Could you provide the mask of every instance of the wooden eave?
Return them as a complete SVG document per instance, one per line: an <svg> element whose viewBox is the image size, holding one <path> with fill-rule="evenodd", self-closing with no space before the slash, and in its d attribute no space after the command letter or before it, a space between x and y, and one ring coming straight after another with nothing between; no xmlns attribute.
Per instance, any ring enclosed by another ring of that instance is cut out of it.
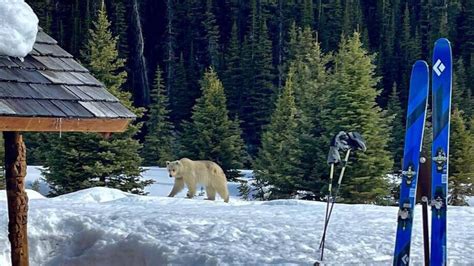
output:
<svg viewBox="0 0 474 266"><path fill-rule="evenodd" d="M67 52L60 47L55 40L41 30L37 34L36 42L31 53L22 60L15 58L0 56L0 131L72 132L102 132L106 133L123 132L131 120L137 118L134 114L120 103L119 99L108 92L104 85L94 77Z"/></svg>
<svg viewBox="0 0 474 266"><path fill-rule="evenodd" d="M89 132L112 133L121 132L125 131L128 125L131 121L131 119L124 119L120 118L116 119L104 118L62 118L40 117L24 117L4 116L0 116L0 131L6 131L35 132Z"/></svg>

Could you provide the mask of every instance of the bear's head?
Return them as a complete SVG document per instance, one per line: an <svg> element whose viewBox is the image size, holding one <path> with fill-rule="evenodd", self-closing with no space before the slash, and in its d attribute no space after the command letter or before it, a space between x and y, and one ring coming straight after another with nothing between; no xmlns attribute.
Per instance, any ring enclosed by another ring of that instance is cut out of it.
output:
<svg viewBox="0 0 474 266"><path fill-rule="evenodd" d="M169 178L176 177L174 178L179 177L180 168L182 167L182 163L178 160L179 161L166 161L167 169L169 173Z"/></svg>

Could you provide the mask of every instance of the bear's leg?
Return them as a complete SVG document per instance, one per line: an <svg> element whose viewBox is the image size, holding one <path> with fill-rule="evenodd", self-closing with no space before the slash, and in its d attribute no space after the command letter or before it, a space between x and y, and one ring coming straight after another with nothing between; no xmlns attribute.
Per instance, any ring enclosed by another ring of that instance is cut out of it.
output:
<svg viewBox="0 0 474 266"><path fill-rule="evenodd" d="M215 200L216 192L216 191L213 187L209 186L207 186L206 189L207 196L207 200Z"/></svg>
<svg viewBox="0 0 474 266"><path fill-rule="evenodd" d="M219 184L216 188L217 192L220 196L226 203L229 202L229 193L227 188L227 184Z"/></svg>
<svg viewBox="0 0 474 266"><path fill-rule="evenodd" d="M172 190L168 196L169 197L173 197L178 193L184 188L184 182L183 178L175 178L174 186L173 186Z"/></svg>
<svg viewBox="0 0 474 266"><path fill-rule="evenodd" d="M188 191L187 196L189 198L193 198L195 196L196 192L196 183L192 181L186 181L186 186L188 187Z"/></svg>

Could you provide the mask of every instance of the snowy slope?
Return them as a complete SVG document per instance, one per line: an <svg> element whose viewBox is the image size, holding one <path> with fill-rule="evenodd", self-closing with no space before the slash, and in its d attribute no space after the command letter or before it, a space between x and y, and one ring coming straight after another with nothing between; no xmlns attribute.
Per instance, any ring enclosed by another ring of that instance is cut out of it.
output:
<svg viewBox="0 0 474 266"><path fill-rule="evenodd" d="M316 258L325 207L324 203L293 200L281 200L265 202L248 202L231 199L230 204L196 199L138 196L105 188L93 188L50 199L30 199L29 223L30 265L160 265L166 264L179 265L236 265L295 264L310 265ZM365 205L349 205L337 204L329 230L325 257L331 265L350 264L387 265L391 263L395 233L397 208ZM474 264L474 232L471 225L474 220L474 208L464 207L450 207L448 219L448 257L450 265ZM7 214L5 203L0 206L0 265L9 265L9 244L7 236ZM412 262L420 266L422 259L420 207L416 209Z"/></svg>

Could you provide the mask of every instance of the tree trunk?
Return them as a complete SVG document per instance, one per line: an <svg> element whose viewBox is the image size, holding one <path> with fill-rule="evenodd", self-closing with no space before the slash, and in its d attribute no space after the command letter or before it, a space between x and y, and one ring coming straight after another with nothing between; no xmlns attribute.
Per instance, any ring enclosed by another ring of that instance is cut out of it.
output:
<svg viewBox="0 0 474 266"><path fill-rule="evenodd" d="M28 255L27 222L28 198L25 191L26 161L26 148L21 135L17 132L4 132L5 148L5 165L8 209L9 221L8 225L9 235L8 235L11 245L11 260L13 266L29 266Z"/></svg>

